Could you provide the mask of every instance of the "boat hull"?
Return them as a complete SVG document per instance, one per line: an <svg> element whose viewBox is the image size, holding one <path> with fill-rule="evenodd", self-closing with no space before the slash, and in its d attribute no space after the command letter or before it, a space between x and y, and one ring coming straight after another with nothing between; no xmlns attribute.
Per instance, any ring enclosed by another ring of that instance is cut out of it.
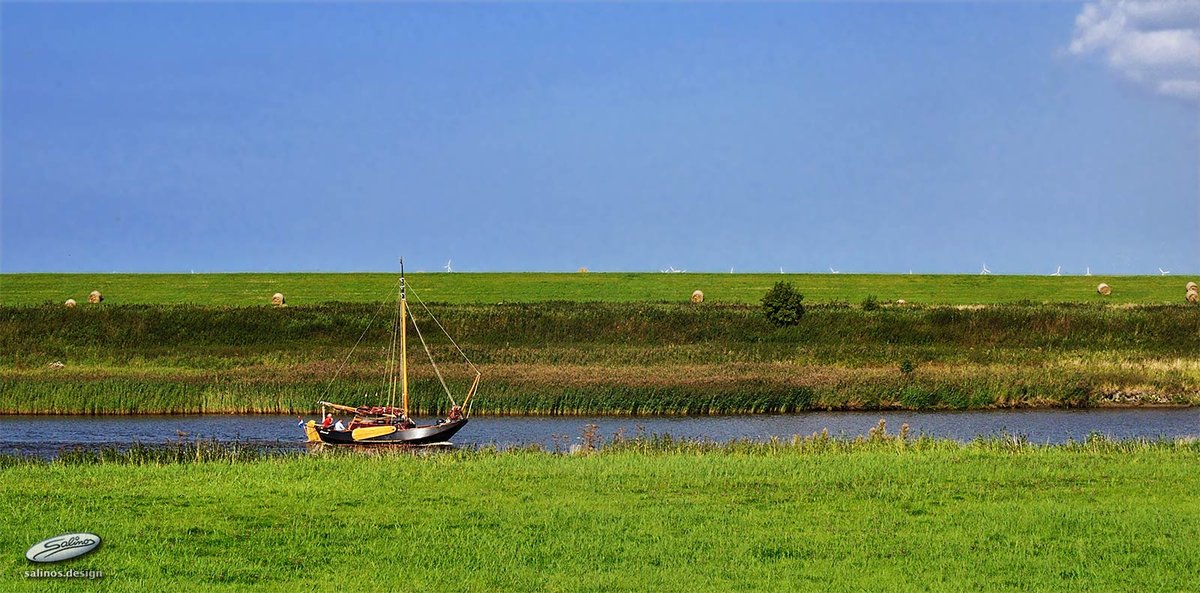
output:
<svg viewBox="0 0 1200 593"><path fill-rule="evenodd" d="M391 433L361 438L355 438L354 431L338 431L330 429L317 429L316 432L322 442L329 444L350 445L421 445L447 442L469 421L465 418L435 425L419 426L408 428L399 428Z"/></svg>

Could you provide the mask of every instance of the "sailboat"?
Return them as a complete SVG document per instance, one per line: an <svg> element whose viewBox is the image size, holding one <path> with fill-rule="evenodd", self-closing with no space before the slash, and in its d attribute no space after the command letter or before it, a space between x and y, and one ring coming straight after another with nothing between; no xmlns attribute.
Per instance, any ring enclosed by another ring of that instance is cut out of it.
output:
<svg viewBox="0 0 1200 593"><path fill-rule="evenodd" d="M393 324L388 361L388 399L386 405L374 406L351 406L325 401L316 402L322 406L322 417L328 409L353 414L352 420L340 430L333 426L321 426L310 420L304 426L308 441L340 445L424 445L445 443L467 424L471 402L478 389L482 375L476 366L472 363L422 302L422 306L474 372L474 378L461 402L456 402L445 381L414 318L412 322L433 368L452 405L447 417L432 424L418 425L409 416L409 400L407 348L407 328L410 316L402 258L400 268L397 323Z"/></svg>

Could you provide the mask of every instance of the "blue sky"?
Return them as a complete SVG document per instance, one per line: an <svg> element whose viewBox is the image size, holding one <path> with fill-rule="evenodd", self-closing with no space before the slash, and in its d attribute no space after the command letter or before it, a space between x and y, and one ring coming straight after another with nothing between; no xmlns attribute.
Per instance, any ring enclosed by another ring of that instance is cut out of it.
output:
<svg viewBox="0 0 1200 593"><path fill-rule="evenodd" d="M0 16L0 271L192 271L391 270L400 254L415 268L438 269L452 257L455 270L704 270L975 273L985 262L995 273L1083 273L1153 273L1160 266L1179 273L1200 271L1200 108L1188 45L1195 36L1177 15L1113 14L1124 7L1101 3L490 4L4 4Z"/></svg>

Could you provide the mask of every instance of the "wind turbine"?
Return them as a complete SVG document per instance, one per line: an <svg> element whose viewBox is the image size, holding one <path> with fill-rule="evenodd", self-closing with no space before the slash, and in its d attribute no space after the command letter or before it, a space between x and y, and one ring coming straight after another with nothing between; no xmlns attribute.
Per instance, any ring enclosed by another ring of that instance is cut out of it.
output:
<svg viewBox="0 0 1200 593"><path fill-rule="evenodd" d="M1160 273L1160 275L1164 276L1170 274L1170 270L1164 270L1163 268L1159 267L1158 269Z"/></svg>
<svg viewBox="0 0 1200 593"><path fill-rule="evenodd" d="M1054 273L1050 274L1050 276L1061 276L1061 265L1059 265Z"/></svg>
<svg viewBox="0 0 1200 593"><path fill-rule="evenodd" d="M987 267L985 262L982 267L980 274L981 275L990 275L992 274L991 270Z"/></svg>
<svg viewBox="0 0 1200 593"><path fill-rule="evenodd" d="M782 266L780 268L780 274L784 274L784 270Z"/></svg>
<svg viewBox="0 0 1200 593"><path fill-rule="evenodd" d="M1088 267L1086 267L1085 274L1085 276L1092 276L1091 272L1090 271L1090 266Z"/></svg>
<svg viewBox="0 0 1200 593"><path fill-rule="evenodd" d="M838 274L841 272L831 267L829 267L830 272L833 274Z"/></svg>
<svg viewBox="0 0 1200 593"><path fill-rule="evenodd" d="M443 269L448 273L453 272L452 265L452 260L448 259L447 263L443 266Z"/></svg>

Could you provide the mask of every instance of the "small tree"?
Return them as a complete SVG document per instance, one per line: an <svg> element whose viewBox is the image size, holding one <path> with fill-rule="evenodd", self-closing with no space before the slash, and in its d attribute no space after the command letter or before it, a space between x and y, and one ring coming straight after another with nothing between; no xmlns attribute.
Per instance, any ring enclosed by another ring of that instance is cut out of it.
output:
<svg viewBox="0 0 1200 593"><path fill-rule="evenodd" d="M802 303L804 297L793 286L790 282L779 281L775 284L773 288L766 293L762 299L763 311L768 320L776 326L793 326L798 324L804 313L804 307Z"/></svg>

